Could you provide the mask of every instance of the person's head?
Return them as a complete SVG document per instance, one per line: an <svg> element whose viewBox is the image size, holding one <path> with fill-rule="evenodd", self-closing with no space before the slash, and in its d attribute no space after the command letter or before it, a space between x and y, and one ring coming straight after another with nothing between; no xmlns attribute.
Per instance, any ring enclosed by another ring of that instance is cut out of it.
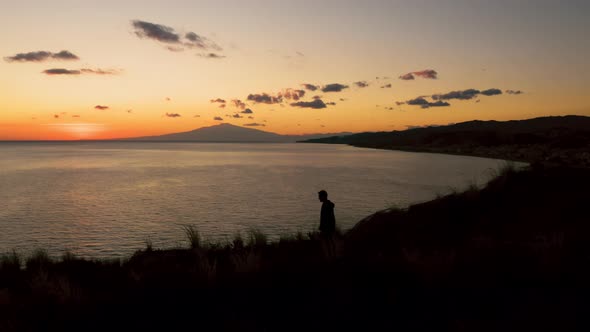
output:
<svg viewBox="0 0 590 332"><path fill-rule="evenodd" d="M328 197L328 193L324 190L322 190L318 192L318 197L321 202L322 202L326 201Z"/></svg>

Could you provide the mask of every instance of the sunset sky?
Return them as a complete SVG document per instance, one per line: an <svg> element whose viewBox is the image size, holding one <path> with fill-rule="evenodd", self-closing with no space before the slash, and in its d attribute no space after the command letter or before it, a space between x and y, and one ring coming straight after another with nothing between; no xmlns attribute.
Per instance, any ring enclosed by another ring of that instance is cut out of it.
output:
<svg viewBox="0 0 590 332"><path fill-rule="evenodd" d="M565 114L590 115L590 1L507 0L309 1L221 1L108 1L16 1L0 0L0 140L95 139L152 135L186 131L223 122L284 134L404 130L410 126L454 123L471 120L506 120Z"/></svg>

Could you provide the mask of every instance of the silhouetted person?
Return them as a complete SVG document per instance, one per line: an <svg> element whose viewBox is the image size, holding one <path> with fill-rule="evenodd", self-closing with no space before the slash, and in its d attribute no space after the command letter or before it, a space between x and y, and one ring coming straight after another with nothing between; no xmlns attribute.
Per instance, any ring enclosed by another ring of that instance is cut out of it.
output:
<svg viewBox="0 0 590 332"><path fill-rule="evenodd" d="M323 236L330 237L334 234L335 230L335 221L334 208L335 204L328 199L328 193L324 190L320 190L318 194L319 199L322 203L320 218L320 223L319 230Z"/></svg>

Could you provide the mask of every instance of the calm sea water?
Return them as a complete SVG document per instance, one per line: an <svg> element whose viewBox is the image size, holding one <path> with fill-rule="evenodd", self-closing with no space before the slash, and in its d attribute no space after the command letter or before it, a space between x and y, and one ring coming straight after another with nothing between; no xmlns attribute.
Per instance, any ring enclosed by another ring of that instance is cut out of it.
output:
<svg viewBox="0 0 590 332"><path fill-rule="evenodd" d="M90 143L0 143L0 253L13 250L25 254L36 248L47 249L51 255L61 255L66 249L81 256L98 258L127 256L144 247L147 239L159 248L186 246L182 225L195 225L205 238L211 240L231 239L236 233L255 228L267 234L271 239L301 231L306 232L317 228L320 206L316 191L326 189L336 206L337 223L343 229L348 229L361 219L378 210L394 206L405 207L412 203L428 200L452 189L461 189L473 183L484 184L504 162L496 160L470 157L364 149L339 145L293 144L132 143L110 142Z"/></svg>

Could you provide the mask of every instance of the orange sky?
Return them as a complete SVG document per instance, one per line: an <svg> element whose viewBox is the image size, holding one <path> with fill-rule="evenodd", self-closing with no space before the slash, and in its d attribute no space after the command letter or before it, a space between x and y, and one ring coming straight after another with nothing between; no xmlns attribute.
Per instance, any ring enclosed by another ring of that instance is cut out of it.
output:
<svg viewBox="0 0 590 332"><path fill-rule="evenodd" d="M352 131L403 130L408 126L451 123L479 119L505 120L567 114L590 115L590 43L587 39L589 6L585 1L522 1L507 7L503 1L370 1L267 1L152 1L100 1L63 1L2 4L0 26L0 140L93 139L151 135L191 130L224 122L285 134ZM285 94L286 89L302 90L298 100ZM329 91L333 82L347 87L339 91ZM316 92L303 88L303 82L317 86ZM245 107L234 107L232 99L244 101ZM399 77L414 72L410 81ZM209 102L218 98L225 100L225 104ZM255 95L267 97L267 104ZM247 107L252 113L241 113Z"/></svg>

